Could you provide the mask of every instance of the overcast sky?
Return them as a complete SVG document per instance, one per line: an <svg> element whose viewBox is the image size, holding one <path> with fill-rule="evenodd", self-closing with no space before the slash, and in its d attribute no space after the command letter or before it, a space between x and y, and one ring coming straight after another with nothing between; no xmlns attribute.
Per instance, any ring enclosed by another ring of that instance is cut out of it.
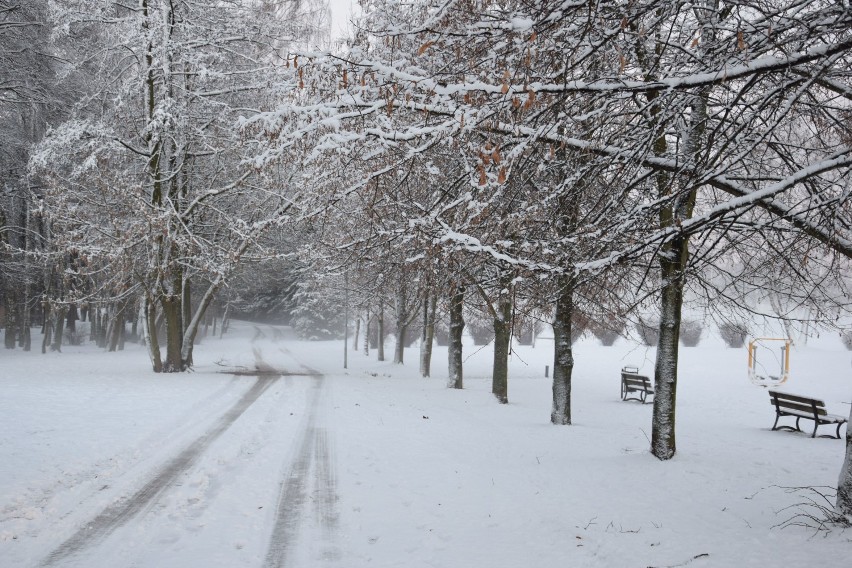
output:
<svg viewBox="0 0 852 568"><path fill-rule="evenodd" d="M357 0L329 0L331 11L331 32L334 37L339 37L345 35L354 9L358 10L359 8Z"/></svg>

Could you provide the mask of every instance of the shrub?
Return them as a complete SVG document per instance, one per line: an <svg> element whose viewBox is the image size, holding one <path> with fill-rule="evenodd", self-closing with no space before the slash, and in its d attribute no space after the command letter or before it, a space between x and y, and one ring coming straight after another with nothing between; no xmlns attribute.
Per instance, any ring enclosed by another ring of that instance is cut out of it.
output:
<svg viewBox="0 0 852 568"><path fill-rule="evenodd" d="M485 325L470 325L465 327L467 327L474 341L474 344L478 346L484 346L491 342L494 338L494 333L493 329Z"/></svg>
<svg viewBox="0 0 852 568"><path fill-rule="evenodd" d="M744 347L748 332L747 328L744 324L731 322L723 322L719 327L720 336L729 348L740 348Z"/></svg>
<svg viewBox="0 0 852 568"><path fill-rule="evenodd" d="M703 326L699 321L693 320L682 320L680 328L680 340L685 347L696 347L700 342L703 330Z"/></svg>
<svg viewBox="0 0 852 568"><path fill-rule="evenodd" d="M844 330L840 332L841 339L844 345L847 349L852 351L852 330Z"/></svg>
<svg viewBox="0 0 852 568"><path fill-rule="evenodd" d="M622 336L624 331L624 321L610 321L602 324L600 323L590 322L588 328L601 342L602 346L612 346L618 338Z"/></svg>

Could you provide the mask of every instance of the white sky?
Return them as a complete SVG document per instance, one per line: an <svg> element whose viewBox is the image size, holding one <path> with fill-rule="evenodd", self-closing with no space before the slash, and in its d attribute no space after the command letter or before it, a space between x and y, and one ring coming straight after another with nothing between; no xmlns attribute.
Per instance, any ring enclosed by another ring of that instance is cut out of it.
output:
<svg viewBox="0 0 852 568"><path fill-rule="evenodd" d="M331 12L331 30L332 36L336 38L346 35L350 20L354 11L360 10L357 0L329 0Z"/></svg>

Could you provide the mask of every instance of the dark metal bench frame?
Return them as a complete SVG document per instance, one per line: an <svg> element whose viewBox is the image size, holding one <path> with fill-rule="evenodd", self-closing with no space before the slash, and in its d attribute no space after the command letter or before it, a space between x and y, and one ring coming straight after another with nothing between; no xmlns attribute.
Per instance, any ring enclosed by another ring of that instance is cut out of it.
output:
<svg viewBox="0 0 852 568"><path fill-rule="evenodd" d="M650 380L647 376L638 374L638 368L634 367L624 367L621 372L621 398L623 401L628 400L636 400L644 404L647 403L647 396L655 394L654 389ZM638 396L631 397L627 395L633 392L638 393Z"/></svg>
<svg viewBox="0 0 852 568"><path fill-rule="evenodd" d="M818 437L840 439L840 429L843 424L847 423L847 419L841 416L828 414L823 401L798 395L769 390L770 400L776 411L776 418L772 430L785 430L802 432L799 426L800 419L804 418L815 422L812 438L816 437L818 426L837 424L836 436L822 435ZM787 425L778 426L778 421L783 416L796 417L795 427Z"/></svg>

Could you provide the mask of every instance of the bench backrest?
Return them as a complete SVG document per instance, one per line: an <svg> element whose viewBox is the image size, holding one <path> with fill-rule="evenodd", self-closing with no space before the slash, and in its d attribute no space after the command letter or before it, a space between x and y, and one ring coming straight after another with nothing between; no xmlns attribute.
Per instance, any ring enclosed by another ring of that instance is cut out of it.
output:
<svg viewBox="0 0 852 568"><path fill-rule="evenodd" d="M780 408L819 415L826 415L825 405L823 401L816 399L769 390L769 393L772 404Z"/></svg>
<svg viewBox="0 0 852 568"><path fill-rule="evenodd" d="M651 383L648 377L641 375L626 372L622 372L622 381L626 384L633 386L650 387Z"/></svg>

